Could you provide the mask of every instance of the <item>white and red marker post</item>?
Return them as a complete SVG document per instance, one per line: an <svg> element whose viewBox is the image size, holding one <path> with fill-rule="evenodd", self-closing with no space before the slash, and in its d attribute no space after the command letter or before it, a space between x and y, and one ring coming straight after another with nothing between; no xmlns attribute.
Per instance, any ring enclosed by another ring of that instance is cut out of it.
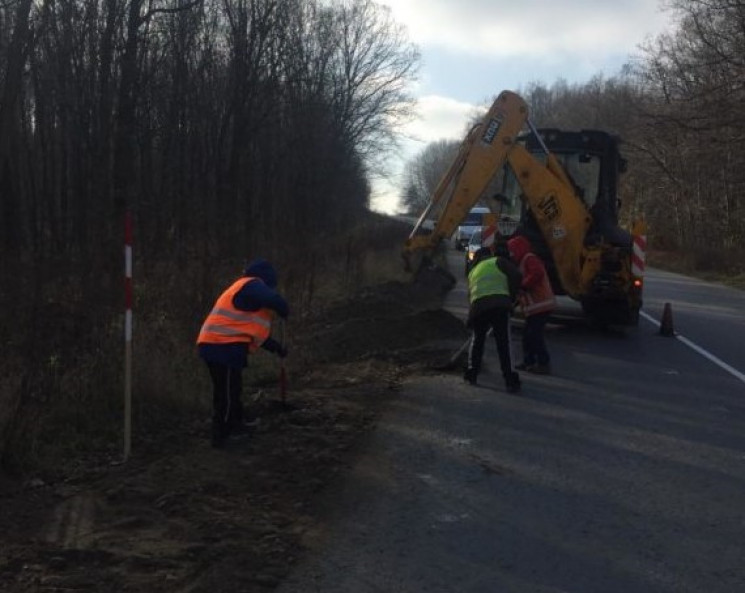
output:
<svg viewBox="0 0 745 593"><path fill-rule="evenodd" d="M124 440L123 461L127 461L131 451L131 429L132 401L132 277L132 222L130 212L125 212L125 219L125 336L124 417Z"/></svg>
<svg viewBox="0 0 745 593"><path fill-rule="evenodd" d="M498 216L493 213L488 213L483 216L482 222L481 241L481 246L484 247L493 248L497 231Z"/></svg>
<svg viewBox="0 0 745 593"><path fill-rule="evenodd" d="M632 248L631 271L633 276L640 279L644 276L647 243L646 230L646 224L642 219L634 225L632 232L633 242Z"/></svg>
<svg viewBox="0 0 745 593"><path fill-rule="evenodd" d="M491 224L488 226L483 227L482 234L482 241L481 243L482 247L488 247L490 248L494 246L497 228L497 224Z"/></svg>

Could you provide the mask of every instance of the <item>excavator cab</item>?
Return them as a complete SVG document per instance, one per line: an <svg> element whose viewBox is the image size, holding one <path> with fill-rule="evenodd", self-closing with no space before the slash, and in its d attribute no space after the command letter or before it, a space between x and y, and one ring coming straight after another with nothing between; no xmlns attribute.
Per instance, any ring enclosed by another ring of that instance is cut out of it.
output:
<svg viewBox="0 0 745 593"><path fill-rule="evenodd" d="M640 283L633 284L628 267L633 250L633 236L619 225L619 204L618 189L620 176L626 169L626 162L620 153L618 137L605 131L595 130L568 131L553 129L536 129L519 137L518 141L536 161L546 164L547 156L546 149L559 162L575 195L589 215L589 224L582 241L584 258L583 270L592 270L591 277L582 279L582 289L572 294L561 280L561 270L546 239L546 231L538 224L529 200L525 199L513 168L505 165L498 179L503 185L500 191L510 199L517 197L522 206L515 234L524 235L530 240L535 252L544 260L555 293L561 295L567 294L579 300L587 316L604 324L635 324L641 304Z"/></svg>
<svg viewBox="0 0 745 593"><path fill-rule="evenodd" d="M619 251L629 253L632 247L632 238L630 233L619 226L618 207L619 203L617 190L620 174L625 171L626 161L620 155L618 137L603 131L595 130L567 131L549 128L536 129L543 142L543 147L533 132L520 136L518 140L536 160L545 163L546 157L544 146L557 158L572 183L574 191L591 214L591 225L583 240L586 247L606 243ZM535 251L546 263L554 291L558 294L566 294L550 250L526 200L521 199L522 190L513 170L506 165L497 179L498 190L505 200L521 207L511 212L511 220L516 220L513 233L526 236L531 242ZM606 266L616 268L611 262L606 262Z"/></svg>

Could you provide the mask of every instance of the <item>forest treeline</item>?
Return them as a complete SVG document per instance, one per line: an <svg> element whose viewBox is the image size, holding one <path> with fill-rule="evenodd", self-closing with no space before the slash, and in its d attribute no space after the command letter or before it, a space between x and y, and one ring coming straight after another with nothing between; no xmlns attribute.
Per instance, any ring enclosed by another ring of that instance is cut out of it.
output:
<svg viewBox="0 0 745 593"><path fill-rule="evenodd" d="M104 401L116 401L121 389L121 320L124 303L124 216L128 211L134 222L136 340L144 357L138 366L139 393L186 390L193 376L185 368L194 360L193 343L199 323L221 286L239 272L246 258L261 255L278 265L283 290L290 290L295 312L316 288L318 262L333 246L328 243L356 224L368 210L370 179L412 103L406 91L418 67L418 52L387 9L369 0L10 0L0 2L0 335L4 355L0 367L0 454L34 447L18 444L50 433L48 426L83 426ZM60 406L76 416L50 421L51 410ZM337 249L335 258L350 261L353 255Z"/></svg>
<svg viewBox="0 0 745 593"><path fill-rule="evenodd" d="M330 3L299 0L16 0L0 4L0 197L3 251L8 256L40 262L64 253L66 261L83 262L96 273L100 251L121 244L122 213L126 208L133 213L140 242L150 256L226 255L237 245L245 254L279 237L307 238L349 222L367 206L370 159L391 141L398 120L411 104L404 90L417 64L416 51L386 11L369 1Z"/></svg>
<svg viewBox="0 0 745 593"><path fill-rule="evenodd" d="M581 84L536 82L516 91L529 103L532 121L538 126L571 129L602 129L618 134L624 142L622 150L628 161L628 172L621 179L622 214L628 221L643 215L648 222L650 246L659 249L676 250L711 268L740 267L745 255L745 75L745 2L730 0L675 0L668 3L676 26L666 34L644 42L635 57L615 76L599 75ZM404 200L417 212L453 158L458 142L439 141L426 147L406 168Z"/></svg>

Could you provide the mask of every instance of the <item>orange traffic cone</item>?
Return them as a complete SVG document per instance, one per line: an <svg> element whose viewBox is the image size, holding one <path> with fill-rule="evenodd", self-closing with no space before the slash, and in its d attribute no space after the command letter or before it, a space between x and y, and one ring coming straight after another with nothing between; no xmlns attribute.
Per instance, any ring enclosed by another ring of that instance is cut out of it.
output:
<svg viewBox="0 0 745 593"><path fill-rule="evenodd" d="M663 313L662 320L660 326L659 334L666 337L670 337L675 336L673 326L672 312L670 303L665 303Z"/></svg>

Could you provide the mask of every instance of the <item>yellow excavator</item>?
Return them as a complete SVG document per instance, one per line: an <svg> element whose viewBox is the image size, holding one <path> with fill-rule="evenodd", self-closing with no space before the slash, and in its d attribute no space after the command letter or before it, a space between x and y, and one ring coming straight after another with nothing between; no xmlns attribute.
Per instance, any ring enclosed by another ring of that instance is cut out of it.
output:
<svg viewBox="0 0 745 593"><path fill-rule="evenodd" d="M627 163L620 155L618 137L599 130L563 131L555 129L536 129L529 118L528 106L520 96L510 91L502 91L480 122L467 134L454 161L439 183L428 206L418 220L404 246L403 255L408 270L415 272L432 266L433 258L440 245L451 237L459 224L477 203L499 203L501 211L506 203L520 219L513 233L526 236L546 264L555 294L569 296L579 302L588 317L604 325L636 325L642 301L643 254L635 251L635 245L642 244L646 233L644 221L636 222L631 233L619 227L617 182ZM434 228L428 233L421 226L434 212L437 218Z"/></svg>

